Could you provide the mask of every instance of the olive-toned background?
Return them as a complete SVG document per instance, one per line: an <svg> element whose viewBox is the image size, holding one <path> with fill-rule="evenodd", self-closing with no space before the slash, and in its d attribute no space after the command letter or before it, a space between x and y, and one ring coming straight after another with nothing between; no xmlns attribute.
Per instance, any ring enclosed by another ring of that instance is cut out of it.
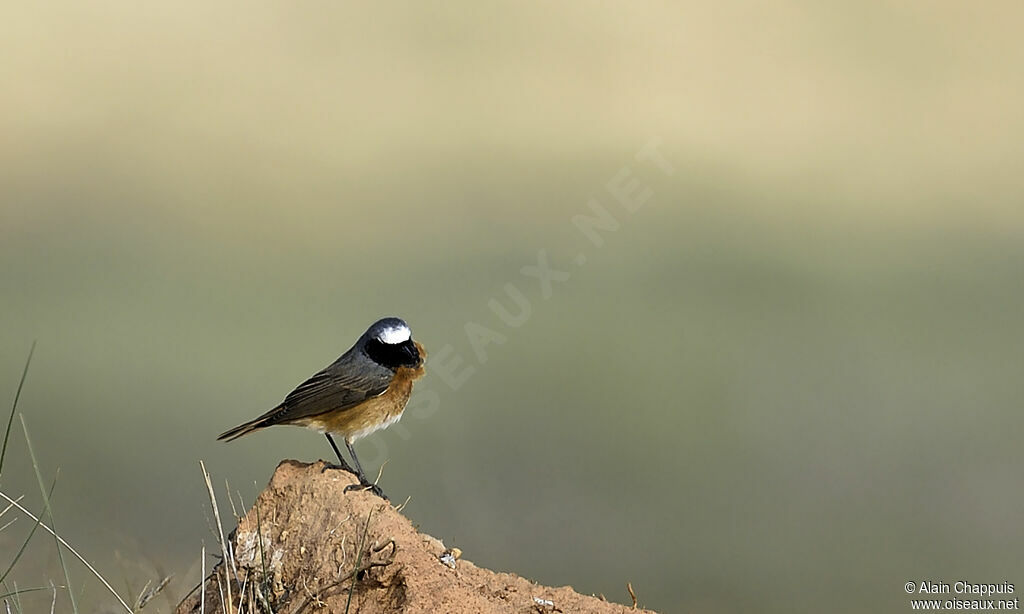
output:
<svg viewBox="0 0 1024 614"><path fill-rule="evenodd" d="M904 611L906 581L1024 582L1024 454L1021 450L1024 285L1024 60L1019 3L784 1L771 7L719 2L400 5L143 3L113 0L99 3L9 3L0 10L0 322L0 399L12 399L28 347L39 341L21 407L47 480L60 468L53 502L57 528L127 594L161 572L177 574L158 612L198 582L200 547L213 545L198 459L248 504L282 458L330 458L321 436L283 427L222 445L216 434L271 407L301 379L333 360L379 315L402 315L435 357L474 369L455 390L434 365L400 425L358 446L374 473L385 459L382 485L420 527L486 566L626 602L630 580L644 605L668 612ZM40 498L18 420L0 488L38 509ZM51 542L40 533L13 576L21 587L63 582ZM595 247L572 221L593 199L618 223ZM525 324L509 328L487 305L492 298L513 309L508 283L530 302ZM110 598L75 564L71 576L86 610L109 606ZM552 282L550 296L521 268L537 264L540 251L570 278ZM617 178L653 195L632 214L607 192ZM469 322L502 336L479 357L466 337ZM3 565L32 523L21 520L0 533ZM635 156L653 138L674 174ZM50 607L46 592L24 598L27 609Z"/></svg>

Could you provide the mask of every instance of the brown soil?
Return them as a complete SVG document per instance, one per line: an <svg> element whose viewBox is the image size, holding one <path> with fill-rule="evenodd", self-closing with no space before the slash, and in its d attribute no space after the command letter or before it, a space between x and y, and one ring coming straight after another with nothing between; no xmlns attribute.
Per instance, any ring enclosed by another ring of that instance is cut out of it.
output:
<svg viewBox="0 0 1024 614"><path fill-rule="evenodd" d="M537 613L566 612L624 613L641 611L576 593L571 587L544 587L514 574L493 572L456 556L437 539L419 532L395 507L368 492L343 490L357 480L345 471L323 471L323 462L308 464L286 460L279 465L270 482L229 539L238 581L231 584L232 599L238 613L271 611L255 604L266 603L276 614L296 614L300 612L423 613ZM226 599L223 564L219 564L205 581L205 599L198 588L179 605L176 614L221 613Z"/></svg>

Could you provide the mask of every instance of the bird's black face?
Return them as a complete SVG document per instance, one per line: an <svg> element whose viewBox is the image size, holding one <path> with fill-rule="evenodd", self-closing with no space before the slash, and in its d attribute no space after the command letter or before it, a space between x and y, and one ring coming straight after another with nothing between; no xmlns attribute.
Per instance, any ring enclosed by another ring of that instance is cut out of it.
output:
<svg viewBox="0 0 1024 614"><path fill-rule="evenodd" d="M393 370L402 367L419 367L422 362L422 358L414 342L410 338L398 343L388 343L372 336L365 344L365 352L370 359L379 364Z"/></svg>
<svg viewBox="0 0 1024 614"><path fill-rule="evenodd" d="M409 367L416 368L422 365L423 359L416 343L412 340L411 331L406 323L399 318L389 317L377 321L367 330L362 339L364 353L372 360L378 364L393 370L403 367Z"/></svg>

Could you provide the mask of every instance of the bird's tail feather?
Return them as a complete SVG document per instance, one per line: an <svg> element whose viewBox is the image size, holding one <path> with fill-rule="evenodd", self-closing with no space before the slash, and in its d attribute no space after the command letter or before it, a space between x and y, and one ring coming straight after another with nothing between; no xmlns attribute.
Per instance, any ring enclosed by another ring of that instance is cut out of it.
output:
<svg viewBox="0 0 1024 614"><path fill-rule="evenodd" d="M217 440L227 441L231 441L252 432L263 428L271 424L270 418L278 408L275 409L251 421L244 423L225 432L218 436Z"/></svg>

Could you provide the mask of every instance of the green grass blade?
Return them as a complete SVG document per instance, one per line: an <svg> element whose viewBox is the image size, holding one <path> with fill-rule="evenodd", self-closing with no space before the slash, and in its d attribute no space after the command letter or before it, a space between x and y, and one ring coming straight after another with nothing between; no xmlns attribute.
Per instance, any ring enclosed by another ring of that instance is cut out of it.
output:
<svg viewBox="0 0 1024 614"><path fill-rule="evenodd" d="M2 471L7 449L14 416L27 375L36 344L35 339L31 346L16 393L6 427L2 448L0 451L0 475Z"/></svg>
<svg viewBox="0 0 1024 614"><path fill-rule="evenodd" d="M20 614L24 611L20 599L20 594L18 591L17 583L13 581L13 589L6 581L0 582L0 583L9 594L13 596L13 601L14 612ZM10 608L12 601L10 600L5 600L4 604L8 614L10 614Z"/></svg>
<svg viewBox="0 0 1024 614"><path fill-rule="evenodd" d="M74 614L78 614L77 603L74 592L67 565L64 558L60 540L56 538L57 534L54 517L50 503L50 498L44 483L34 451L26 424L23 415L19 416L23 427L26 443L44 502L44 507L49 520L50 529L54 535L58 558L64 574L67 589Z"/></svg>
<svg viewBox="0 0 1024 614"><path fill-rule="evenodd" d="M25 593L40 591L45 590L51 590L51 587L47 586L48 587L36 587L24 589L19 589L8 592L0 595L0 599L5 599L9 597L16 596Z"/></svg>
<svg viewBox="0 0 1024 614"><path fill-rule="evenodd" d="M7 568L0 577L0 583L7 584L4 582L26 549L35 532L41 524L42 512L38 517L36 517L32 528L15 556ZM52 485L51 486L50 491L51 495L56 484L56 477ZM11 505L18 505L18 502L12 502Z"/></svg>
<svg viewBox="0 0 1024 614"><path fill-rule="evenodd" d="M18 510L38 523L48 532L86 567L120 603L128 614L134 614L131 608L124 599L120 596L100 573L95 568L91 563L87 560L69 543L44 524L40 522L40 518L34 515L16 500L0 490L0 498L14 505Z"/></svg>
<svg viewBox="0 0 1024 614"><path fill-rule="evenodd" d="M260 552L260 556L263 575L260 585L260 591L264 607L270 610L270 614L273 614L273 610L270 606L267 596L270 592L270 583L266 562L263 541L262 525L258 501L254 505L257 521L257 533Z"/></svg>

